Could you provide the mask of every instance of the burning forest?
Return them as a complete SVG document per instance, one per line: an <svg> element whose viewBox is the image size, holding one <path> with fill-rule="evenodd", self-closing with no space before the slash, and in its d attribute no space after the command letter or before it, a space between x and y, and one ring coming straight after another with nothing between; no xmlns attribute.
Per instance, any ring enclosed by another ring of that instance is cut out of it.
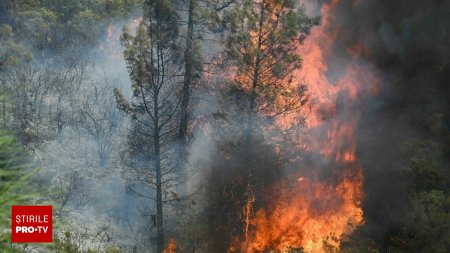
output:
<svg viewBox="0 0 450 253"><path fill-rule="evenodd" d="M217 253L442 252L450 252L450 91L448 86L450 69L449 1L397 1L385 2L362 0L243 0L235 1L209 0L19 1L7 0L0 3L0 225L0 252L96 252ZM43 212L16 217L18 211L37 210L43 206L49 213L42 219ZM51 228L33 229L33 222L45 220ZM27 215L35 217L20 226L16 222Z"/></svg>

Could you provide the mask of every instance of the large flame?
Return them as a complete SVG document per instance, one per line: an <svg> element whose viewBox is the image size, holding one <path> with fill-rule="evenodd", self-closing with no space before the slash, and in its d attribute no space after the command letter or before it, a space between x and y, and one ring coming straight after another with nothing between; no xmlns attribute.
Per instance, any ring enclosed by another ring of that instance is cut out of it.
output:
<svg viewBox="0 0 450 253"><path fill-rule="evenodd" d="M269 208L258 210L250 222L254 232L243 242L235 241L230 247L229 252L299 252L294 249L301 249L306 252L333 252L339 250L341 238L363 223L363 214L361 206L363 195L363 175L356 153L355 131L360 117L358 102L366 96L376 92L377 77L374 71L360 60L361 44L351 45L344 50L350 59L348 63L342 64L339 78L331 79L328 72L327 60L333 53L333 47L338 31L332 27L334 20L333 11L339 1L335 0L322 7L322 25L313 28L310 35L297 51L303 58L303 67L296 75L296 83L307 84L312 110L307 120L309 138L305 146L308 152L318 154L325 160L333 160L328 166L332 178L324 180L310 172L306 175L296 174L297 181L293 183L287 181L279 182L272 187L274 191L284 191L290 194L273 202L274 210L268 211ZM278 120L284 126L292 124L295 117L288 117Z"/></svg>
<svg viewBox="0 0 450 253"><path fill-rule="evenodd" d="M240 245L241 252L285 252L290 249L301 248L307 252L326 252L339 248L339 240L342 235L350 232L363 221L362 212L358 201L362 196L362 175L359 173L347 176L335 186L313 181L303 177L299 177L295 185L289 188L290 192L288 199L280 201L276 210L269 213L264 210L259 210L251 223L255 227L255 231L250 240L245 242ZM278 189L285 186L280 185Z"/></svg>

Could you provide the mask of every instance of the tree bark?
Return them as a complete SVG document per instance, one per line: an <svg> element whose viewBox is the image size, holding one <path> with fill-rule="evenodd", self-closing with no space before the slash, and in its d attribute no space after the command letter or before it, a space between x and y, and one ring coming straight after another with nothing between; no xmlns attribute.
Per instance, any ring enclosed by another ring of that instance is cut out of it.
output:
<svg viewBox="0 0 450 253"><path fill-rule="evenodd" d="M251 93L250 91L249 104L247 118L248 118L247 127L245 135L246 141L245 155L246 161L245 182L245 191L244 200L245 210L244 217L245 221L244 228L244 239L247 243L248 234L250 223L251 218L253 215L253 205L255 200L254 189L255 184L253 174L254 173L252 145L254 126L254 118L256 103L256 90L258 86L260 77L261 60L262 38L262 32L264 20L264 1L261 1L260 17L258 25L259 29L258 33L257 50L256 57L254 65L254 69ZM246 244L246 249L248 246Z"/></svg>
<svg viewBox="0 0 450 253"><path fill-rule="evenodd" d="M186 46L184 54L185 58L185 68L183 85L183 89L181 107L181 114L179 136L180 138L181 148L184 149L187 143L187 131L189 116L188 110L190 95L190 90L193 79L193 31L194 23L193 19L195 3L195 0L189 0L188 25L186 40Z"/></svg>
<svg viewBox="0 0 450 253"><path fill-rule="evenodd" d="M255 60L253 78L252 83L252 87L249 98L249 105L247 117L248 123L247 121L246 138L246 147L247 155L246 159L248 160L249 164L247 170L247 177L251 178L252 169L251 158L252 160L251 143L253 138L254 118L256 103L256 90L259 82L260 76L259 72L261 67L261 57L260 52L262 48L262 32L264 20L264 1L262 1L261 4L260 17L258 26L259 26L256 58Z"/></svg>
<svg viewBox="0 0 450 253"><path fill-rule="evenodd" d="M154 130L154 151L155 163L156 185L156 215L157 237L157 253L163 252L164 248L164 236L163 221L162 184L161 162L160 151L159 114L159 108L158 97L159 95L157 89L155 89L154 94L154 126L156 126Z"/></svg>

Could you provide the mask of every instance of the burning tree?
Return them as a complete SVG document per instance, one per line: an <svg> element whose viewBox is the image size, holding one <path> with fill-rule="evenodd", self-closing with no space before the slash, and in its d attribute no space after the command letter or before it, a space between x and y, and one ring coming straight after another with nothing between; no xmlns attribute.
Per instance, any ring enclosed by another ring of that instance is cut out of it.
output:
<svg viewBox="0 0 450 253"><path fill-rule="evenodd" d="M253 163L252 147L255 133L259 130L255 123L259 119L272 120L276 117L298 108L306 103L305 89L296 89L291 85L293 78L293 71L301 67L301 58L296 52L301 31L300 26L302 22L294 1L271 1L264 0L260 1L244 1L237 7L226 13L225 18L228 22L230 32L227 38L225 54L231 68L236 70L231 87L243 95L247 120L244 134L246 150L248 184L251 189L253 183L251 178L255 173Z"/></svg>
<svg viewBox="0 0 450 253"><path fill-rule="evenodd" d="M307 102L306 87L292 84L294 70L301 67L301 58L296 52L303 29L307 21L311 23L296 6L294 1L277 0L273 1L264 0L260 1L244 1L226 13L224 18L227 22L228 34L225 47L225 67L234 70L234 74L231 86L232 92L239 95L242 100L243 109L246 115L244 132L246 156L248 161L247 168L248 183L252 185L252 177L255 172L252 163L252 148L254 137L261 128L255 123L273 122L275 118L300 108Z"/></svg>
<svg viewBox="0 0 450 253"><path fill-rule="evenodd" d="M233 143L234 148L227 144L219 145L225 159L231 158L223 164L218 163L212 166L227 166L228 171L234 171L234 175L229 177L230 182L220 186L227 196L223 203L212 200L218 206L227 206L226 202L233 202L230 212L239 212L238 217L241 224L233 224L228 227L239 227L238 236L242 240L246 240L249 235L251 228L250 222L254 214L254 206L263 206L264 199L262 195L267 191L267 186L280 175L280 169L283 165L283 158L277 150L279 146L279 140L283 138L283 130L275 123L278 118L301 109L307 102L306 88L293 82L293 72L301 67L301 58L296 51L301 39L309 32L309 29L317 20L307 18L293 1L275 0L248 1L244 0L236 2L233 7L225 11L223 17L223 22L227 30L223 62L224 68L227 72L232 73L227 93L237 105L236 114L232 115L236 125L226 137L228 141L233 134L237 139L237 143ZM232 118L220 113L216 113L217 118ZM300 118L297 125L302 123ZM230 231L236 235L236 231Z"/></svg>
<svg viewBox="0 0 450 253"><path fill-rule="evenodd" d="M145 15L137 31L136 37L131 35L125 30L122 38L122 42L125 48L124 54L128 65L133 94L131 103L127 102L119 90L115 88L115 92L118 107L131 117L131 130L129 135L127 155L124 160L129 169L123 173L128 181L128 190L137 195L151 199L156 202L156 215L151 214L152 220L157 229L157 252L162 252L164 247L163 204L178 197L172 192L177 181L172 160L172 148L178 131L178 109L179 101L177 92L180 75L176 60L178 56L175 48L175 44L177 34L176 17L175 11L167 1L145 1L144 10ZM151 196L153 189L155 196Z"/></svg>

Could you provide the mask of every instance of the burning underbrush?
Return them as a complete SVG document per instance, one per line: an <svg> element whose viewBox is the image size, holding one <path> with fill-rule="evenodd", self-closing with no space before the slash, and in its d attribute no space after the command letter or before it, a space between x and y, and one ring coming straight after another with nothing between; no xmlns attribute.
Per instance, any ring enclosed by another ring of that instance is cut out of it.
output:
<svg viewBox="0 0 450 253"><path fill-rule="evenodd" d="M334 45L336 31L330 28L334 18L332 14L338 1L334 1L322 7L322 21L320 26L313 28L310 35L297 50L303 59L303 67L296 73L294 85L307 85L310 105L306 114L306 137L301 146L294 147L300 154L298 160L290 165L296 167L286 170L281 178L272 182L261 196L265 199L263 207L258 207L258 200L252 202L253 214L247 223L248 232L232 238L228 252L310 252L334 252L339 250L341 240L364 222L361 204L364 197L363 188L363 173L357 156L355 144L355 132L360 118L360 101L377 92L378 77L373 70L359 59L361 49L357 44L341 50L349 60L341 66L339 71L332 71L327 64L330 58L337 57ZM291 115L276 120L280 128L290 128L297 123L298 115Z"/></svg>

